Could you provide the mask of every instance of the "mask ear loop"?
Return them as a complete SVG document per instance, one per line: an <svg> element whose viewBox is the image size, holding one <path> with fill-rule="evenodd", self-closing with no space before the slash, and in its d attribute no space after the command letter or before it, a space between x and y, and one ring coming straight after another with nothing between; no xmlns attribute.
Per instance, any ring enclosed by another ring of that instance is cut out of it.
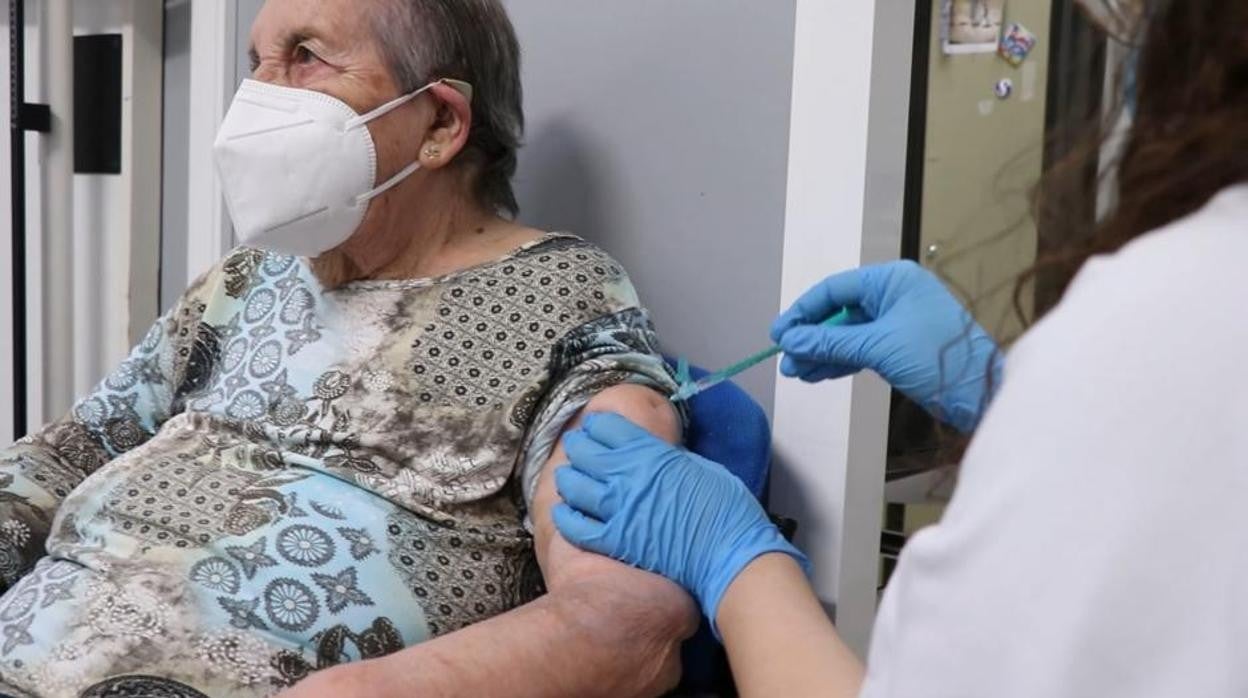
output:
<svg viewBox="0 0 1248 698"><path fill-rule="evenodd" d="M399 97L363 115L359 115L347 121L344 128L348 130L362 126L385 115L409 102L438 84L445 84L457 90L471 102L474 95L472 85L466 82L454 79L443 79L431 83L411 93Z"/></svg>
<svg viewBox="0 0 1248 698"><path fill-rule="evenodd" d="M367 113L348 120L344 126L344 130L350 130L361 127L372 121L377 119L406 104L433 87L436 83L431 83L409 94L401 96Z"/></svg>
<svg viewBox="0 0 1248 698"><path fill-rule="evenodd" d="M421 169L422 163L418 160L406 167L382 184L370 191L356 197L356 205L360 206L377 197L383 194L390 189L396 186L405 179Z"/></svg>
<svg viewBox="0 0 1248 698"><path fill-rule="evenodd" d="M381 117L411 101L437 84L446 84L461 92L471 101L473 96L473 89L470 84L462 81L450 79L444 79L429 84L407 95L402 96L391 101L366 114L358 116L348 121L345 128L349 130L360 127L376 119ZM383 194L422 168L422 164L418 159L401 170L395 175L379 186L370 191L356 197L356 205L360 206Z"/></svg>

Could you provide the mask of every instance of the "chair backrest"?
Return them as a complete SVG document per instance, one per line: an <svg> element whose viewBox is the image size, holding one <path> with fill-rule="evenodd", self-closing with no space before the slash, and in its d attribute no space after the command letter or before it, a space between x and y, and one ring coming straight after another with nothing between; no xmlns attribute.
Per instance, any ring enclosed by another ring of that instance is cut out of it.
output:
<svg viewBox="0 0 1248 698"><path fill-rule="evenodd" d="M771 466L771 432L766 413L744 390L732 383L723 383L695 397L688 404L690 422L685 434L685 445L689 450L724 466L741 480L760 501L765 501ZM701 630L682 647L683 678L680 693L690 695L733 695L731 676L723 650L704 621ZM690 367L691 377L696 380L708 375L705 370Z"/></svg>

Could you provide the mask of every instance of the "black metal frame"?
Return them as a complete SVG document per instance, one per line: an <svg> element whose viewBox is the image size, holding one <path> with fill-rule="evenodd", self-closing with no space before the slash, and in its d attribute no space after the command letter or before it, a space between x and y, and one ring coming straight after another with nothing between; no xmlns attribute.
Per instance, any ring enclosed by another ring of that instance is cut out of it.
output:
<svg viewBox="0 0 1248 698"><path fill-rule="evenodd" d="M10 92L11 188L11 229L13 333L14 437L25 435L27 425L26 394L27 390L26 371L27 367L26 346L25 185L25 139L22 124L22 108L25 96L24 73L24 0L9 0Z"/></svg>
<svg viewBox="0 0 1248 698"><path fill-rule="evenodd" d="M1103 92L1110 40L1077 8L1074 0L1054 0L1050 37L1051 45L1046 113L1046 133L1044 168L1046 172L1061 164L1081 147L1086 147L1086 131L1102 122L1105 99ZM1038 222L1038 253L1040 258L1047 258L1059 252L1064 242L1069 240L1071 222L1077 220L1090 230L1097 222L1097 203L1100 181L1099 153L1096 159L1081 164L1082 191L1087 194L1080 197L1064 196L1062 220L1042 215ZM1067 280L1063 269L1040 269L1035 281L1034 298L1037 309L1049 308L1058 301Z"/></svg>
<svg viewBox="0 0 1248 698"><path fill-rule="evenodd" d="M935 8L935 0L915 0L910 92L900 257L917 261L921 258L921 242L928 121L928 105L930 77L930 56ZM910 469L915 468L922 470L937 466L942 439L935 419L923 408L915 404L897 391L893 391L890 405L888 446L889 464L885 475L890 479L911 474ZM896 472L903 467L907 472Z"/></svg>
<svg viewBox="0 0 1248 698"><path fill-rule="evenodd" d="M28 380L26 284L26 201L25 172L26 166L25 135L27 131L48 132L51 127L51 115L48 105L30 104L25 101L25 13L24 0L9 0L10 98L10 120L11 166L10 176L12 217L11 228L13 332L14 437L19 438L26 434L28 426L27 400Z"/></svg>
<svg viewBox="0 0 1248 698"><path fill-rule="evenodd" d="M921 234L926 144L928 95L930 70L931 29L933 18L933 0L916 0L914 28L905 183L903 198L902 247L900 253L903 259L919 260Z"/></svg>

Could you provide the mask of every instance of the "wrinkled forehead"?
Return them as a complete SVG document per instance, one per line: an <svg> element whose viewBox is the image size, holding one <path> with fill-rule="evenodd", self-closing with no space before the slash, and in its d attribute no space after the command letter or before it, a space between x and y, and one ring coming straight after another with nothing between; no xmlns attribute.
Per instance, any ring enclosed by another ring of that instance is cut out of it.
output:
<svg viewBox="0 0 1248 698"><path fill-rule="evenodd" d="M377 56L374 18L385 0L266 0L252 26L250 36L250 48L260 54L296 45L301 41L316 40L332 48L364 55Z"/></svg>

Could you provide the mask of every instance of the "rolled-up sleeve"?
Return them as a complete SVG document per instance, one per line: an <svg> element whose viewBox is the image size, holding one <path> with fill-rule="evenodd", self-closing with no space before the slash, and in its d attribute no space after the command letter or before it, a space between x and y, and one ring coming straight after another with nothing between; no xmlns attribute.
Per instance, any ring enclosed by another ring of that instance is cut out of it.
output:
<svg viewBox="0 0 1248 698"><path fill-rule="evenodd" d="M531 503L543 467L554 450L558 439L571 420L598 394L611 387L623 384L643 385L669 397L678 387L670 368L659 352L656 332L645 309L633 307L607 315L573 329L557 344L552 358L550 387L529 429L521 469L526 503Z"/></svg>

